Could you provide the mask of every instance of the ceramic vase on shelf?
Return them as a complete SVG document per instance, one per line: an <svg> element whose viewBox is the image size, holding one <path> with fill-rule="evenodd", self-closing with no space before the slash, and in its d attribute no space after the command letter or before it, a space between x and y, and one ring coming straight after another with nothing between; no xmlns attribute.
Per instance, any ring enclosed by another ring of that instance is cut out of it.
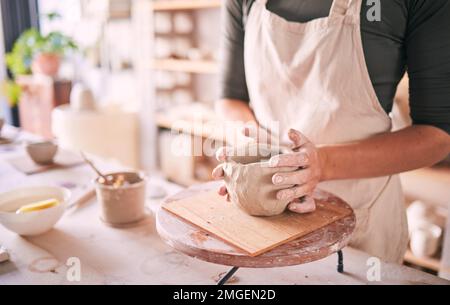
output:
<svg viewBox="0 0 450 305"><path fill-rule="evenodd" d="M80 83L76 83L73 87L71 91L70 98L70 102L71 108L77 111L96 111L96 104L93 95L92 91Z"/></svg>
<svg viewBox="0 0 450 305"><path fill-rule="evenodd" d="M412 232L410 242L411 250L415 256L420 257L433 257L439 248L442 235L442 229L438 226L434 224L430 223L424 223L417 228Z"/></svg>

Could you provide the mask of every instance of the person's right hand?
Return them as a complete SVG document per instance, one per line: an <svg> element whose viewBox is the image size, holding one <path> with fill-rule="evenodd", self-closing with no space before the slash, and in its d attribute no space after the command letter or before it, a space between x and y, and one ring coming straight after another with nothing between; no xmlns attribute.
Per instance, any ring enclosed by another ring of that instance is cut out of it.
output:
<svg viewBox="0 0 450 305"><path fill-rule="evenodd" d="M316 205L314 199L310 196L305 196L293 199L289 204L287 208L293 212L301 214L306 213L310 213L316 209ZM223 163L228 161L228 159L234 151L231 147L222 147L217 150L216 155L216 159L221 163L213 170L212 175L213 179L219 180L224 178L224 174ZM262 143L257 139L261 139L268 138L265 136L255 137L255 135L261 135L263 131L255 132L255 129L243 129L242 131L245 136L253 139L253 142ZM226 196L228 201L230 200L228 192L225 183L218 188L218 194L222 196ZM290 147L293 149L301 145L289 136L292 143L291 145L285 145L286 147ZM271 141L267 141L264 143L273 144Z"/></svg>

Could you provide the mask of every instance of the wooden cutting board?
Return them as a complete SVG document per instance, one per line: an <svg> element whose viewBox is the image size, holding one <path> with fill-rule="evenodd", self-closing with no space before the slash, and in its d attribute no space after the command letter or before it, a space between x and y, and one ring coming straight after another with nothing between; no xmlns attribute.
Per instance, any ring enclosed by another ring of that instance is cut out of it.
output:
<svg viewBox="0 0 450 305"><path fill-rule="evenodd" d="M259 255L285 243L301 237L349 215L352 213L351 209L332 204L316 198L317 207L316 212L304 215L293 213L288 211L280 215L271 217L255 217L247 214L237 206L227 201L214 190L206 192L181 200L163 203L163 208L189 222L200 227L221 239L253 256Z"/></svg>

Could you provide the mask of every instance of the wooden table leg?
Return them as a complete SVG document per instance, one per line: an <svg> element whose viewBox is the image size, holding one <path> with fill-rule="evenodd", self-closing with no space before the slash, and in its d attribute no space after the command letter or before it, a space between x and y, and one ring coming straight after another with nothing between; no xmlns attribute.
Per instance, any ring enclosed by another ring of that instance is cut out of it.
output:
<svg viewBox="0 0 450 305"><path fill-rule="evenodd" d="M217 285L219 285L220 286L225 284L234 274L239 268L240 267L233 267L218 281Z"/></svg>

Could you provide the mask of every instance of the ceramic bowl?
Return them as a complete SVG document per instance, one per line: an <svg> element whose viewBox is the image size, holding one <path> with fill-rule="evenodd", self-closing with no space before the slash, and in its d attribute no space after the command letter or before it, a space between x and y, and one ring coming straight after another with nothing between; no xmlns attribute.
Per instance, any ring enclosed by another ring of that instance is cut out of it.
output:
<svg viewBox="0 0 450 305"><path fill-rule="evenodd" d="M45 165L52 164L55 156L58 150L58 146L54 143L50 141L40 142L27 144L26 149L28 154L32 160L36 163L41 165Z"/></svg>
<svg viewBox="0 0 450 305"><path fill-rule="evenodd" d="M64 188L58 187L27 187L10 191L0 194L0 223L9 230L23 236L32 236L44 233L52 228L62 216L70 198L70 191ZM39 201L46 200L53 198L59 200L60 204L56 206L41 210L20 214L16 214L17 210L24 205Z"/></svg>

